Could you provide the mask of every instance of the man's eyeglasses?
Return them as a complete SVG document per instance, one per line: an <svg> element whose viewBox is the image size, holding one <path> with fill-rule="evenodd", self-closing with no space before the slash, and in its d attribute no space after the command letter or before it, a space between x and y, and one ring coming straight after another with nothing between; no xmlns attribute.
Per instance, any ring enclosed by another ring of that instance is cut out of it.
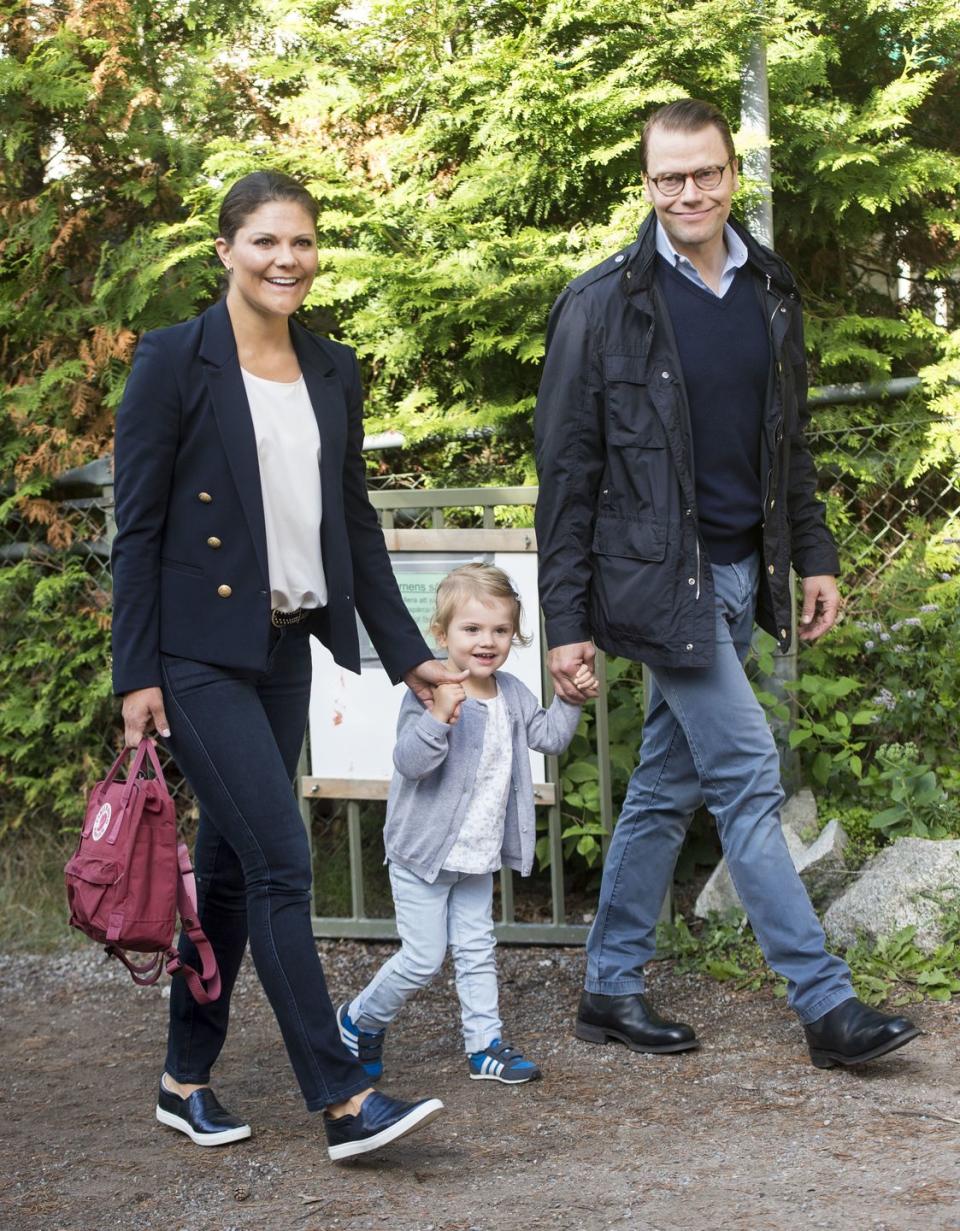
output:
<svg viewBox="0 0 960 1231"><path fill-rule="evenodd" d="M647 178L663 196L676 196L682 192L688 178L692 178L696 186L703 190L712 190L720 185L724 172L735 158L731 158L721 165L710 165L688 173L671 172Z"/></svg>

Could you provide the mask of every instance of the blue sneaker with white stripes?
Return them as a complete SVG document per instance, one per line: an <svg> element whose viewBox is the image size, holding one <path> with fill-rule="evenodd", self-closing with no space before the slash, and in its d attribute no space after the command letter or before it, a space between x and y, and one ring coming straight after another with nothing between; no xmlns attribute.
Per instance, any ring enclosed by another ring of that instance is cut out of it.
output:
<svg viewBox="0 0 960 1231"><path fill-rule="evenodd" d="M482 1080L496 1080L509 1084L518 1084L541 1078L541 1072L537 1065L526 1059L520 1051L499 1039L495 1039L486 1049L469 1055L468 1060L471 1079Z"/></svg>
<svg viewBox="0 0 960 1231"><path fill-rule="evenodd" d="M383 1073L382 1056L386 1030L371 1032L362 1030L354 1024L348 1013L348 1003L344 1002L338 1009L336 1015L341 1041L362 1066L373 1083L379 1080Z"/></svg>

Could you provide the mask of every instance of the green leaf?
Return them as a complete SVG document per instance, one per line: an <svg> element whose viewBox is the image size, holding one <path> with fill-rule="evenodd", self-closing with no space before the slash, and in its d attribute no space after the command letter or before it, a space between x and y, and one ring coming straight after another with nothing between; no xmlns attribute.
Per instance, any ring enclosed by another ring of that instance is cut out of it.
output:
<svg viewBox="0 0 960 1231"><path fill-rule="evenodd" d="M825 785L830 776L831 768L831 757L826 751L819 751L816 756L811 767L811 772L815 780L822 785Z"/></svg>
<svg viewBox="0 0 960 1231"><path fill-rule="evenodd" d="M563 776L575 783L583 783L597 780L599 771L597 765L585 761L579 760L563 767Z"/></svg>
<svg viewBox="0 0 960 1231"><path fill-rule="evenodd" d="M906 811L902 807L896 806L882 811L874 815L868 823L871 829L885 829L893 825L898 823L906 817Z"/></svg>
<svg viewBox="0 0 960 1231"><path fill-rule="evenodd" d="M710 976L720 981L727 981L731 979L744 977L746 973L743 968L734 961L726 959L711 959L704 962L704 969Z"/></svg>

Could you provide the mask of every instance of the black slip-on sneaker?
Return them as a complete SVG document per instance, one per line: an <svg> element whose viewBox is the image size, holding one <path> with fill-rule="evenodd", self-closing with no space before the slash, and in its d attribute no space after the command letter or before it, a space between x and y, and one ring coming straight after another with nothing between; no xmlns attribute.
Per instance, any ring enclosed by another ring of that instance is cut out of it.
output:
<svg viewBox="0 0 960 1231"><path fill-rule="evenodd" d="M338 1161L373 1151L428 1123L441 1113L445 1105L438 1099L426 1099L411 1103L393 1098L379 1091L374 1091L365 1098L357 1115L346 1115L334 1118L324 1114L324 1123L328 1144L328 1153L331 1160Z"/></svg>
<svg viewBox="0 0 960 1231"><path fill-rule="evenodd" d="M209 1086L201 1088L184 1098L167 1089L161 1079L156 1110L156 1120L162 1124L184 1133L196 1144L202 1146L224 1145L251 1137L250 1126L224 1109Z"/></svg>

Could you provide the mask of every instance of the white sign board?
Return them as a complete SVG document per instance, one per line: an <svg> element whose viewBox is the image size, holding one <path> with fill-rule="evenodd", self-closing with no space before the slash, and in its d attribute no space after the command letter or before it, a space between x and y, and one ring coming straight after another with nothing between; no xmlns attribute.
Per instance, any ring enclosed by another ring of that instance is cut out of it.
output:
<svg viewBox="0 0 960 1231"><path fill-rule="evenodd" d="M313 676L309 718L312 777L345 780L390 779L393 772L392 756L398 711L405 691L405 685L392 686L362 625L360 630L362 671L358 676L337 666L326 648L312 637ZM436 586L443 576L463 563L480 560L496 564L510 576L523 604L525 630L534 637L529 647L513 647L504 668L524 682L542 701L541 654L536 552L408 552L391 553L391 562L405 602L432 649L436 649L429 632ZM544 755L529 753L534 783L545 781Z"/></svg>

